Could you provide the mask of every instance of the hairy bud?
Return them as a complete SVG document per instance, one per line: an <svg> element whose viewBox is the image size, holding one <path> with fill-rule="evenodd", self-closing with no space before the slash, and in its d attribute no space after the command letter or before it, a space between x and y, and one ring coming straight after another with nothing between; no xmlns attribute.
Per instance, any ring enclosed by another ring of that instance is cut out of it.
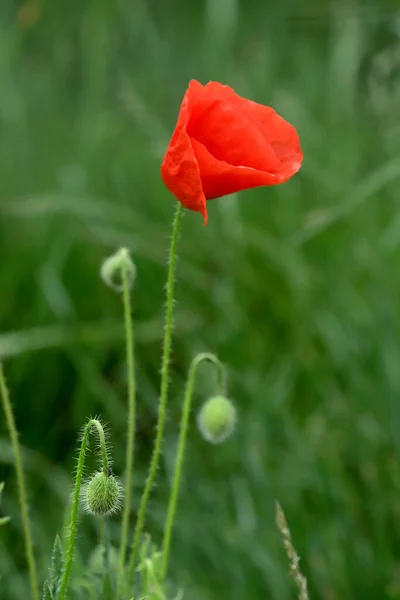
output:
<svg viewBox="0 0 400 600"><path fill-rule="evenodd" d="M129 289L133 287L136 277L136 268L130 256L129 252L126 248L122 248L106 259L102 264L100 273L105 284L119 292L123 291L124 283L124 269L126 272L126 276L127 284Z"/></svg>
<svg viewBox="0 0 400 600"><path fill-rule="evenodd" d="M236 422L236 411L232 402L224 396L219 395L209 398L203 405L198 415L198 427L203 437L209 442L217 444L223 442L234 430Z"/></svg>
<svg viewBox="0 0 400 600"><path fill-rule="evenodd" d="M119 512L122 506L123 492L123 488L121 482L112 473L110 468L107 475L104 471L97 472L84 484L81 497L84 508L89 514L100 517L107 517Z"/></svg>

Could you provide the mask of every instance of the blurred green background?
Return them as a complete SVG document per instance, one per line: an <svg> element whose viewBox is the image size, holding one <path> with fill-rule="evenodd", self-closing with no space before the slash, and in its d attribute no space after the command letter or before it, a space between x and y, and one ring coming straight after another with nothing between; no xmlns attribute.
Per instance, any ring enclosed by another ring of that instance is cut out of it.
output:
<svg viewBox="0 0 400 600"><path fill-rule="evenodd" d="M184 381L191 358L199 351L215 351L228 368L230 393L240 417L235 436L218 448L206 444L192 424L170 570L191 600L291 599L295 595L274 517L274 498L283 504L313 597L328 600L400 598L400 13L398 0L351 1L283 0L69 0L2 0L0 8L0 347L12 393L27 469L36 552L43 578L55 533L63 530L63 511L71 486L78 431L88 416L100 413L109 424L114 442L115 471L123 470L126 411L126 378L120 298L100 282L99 267L104 257L123 244L131 249L139 272L134 297L139 395L135 506L143 483L152 446L157 406L167 251L175 201L161 182L158 169L189 79L216 80L232 85L239 94L273 107L298 128L305 157L301 173L283 187L256 189L209 203L209 225L203 230L200 214L185 215L180 251L171 389L163 465L152 498L146 529L159 541L173 463ZM13 516L0 538L0 598L10 600L29 597L10 445L2 415L0 422L0 480L6 480L0 513ZM78 551L86 560L96 540L94 519L82 517ZM214 388L212 376L204 366L195 399L197 407ZM112 537L119 539L119 518L112 520Z"/></svg>

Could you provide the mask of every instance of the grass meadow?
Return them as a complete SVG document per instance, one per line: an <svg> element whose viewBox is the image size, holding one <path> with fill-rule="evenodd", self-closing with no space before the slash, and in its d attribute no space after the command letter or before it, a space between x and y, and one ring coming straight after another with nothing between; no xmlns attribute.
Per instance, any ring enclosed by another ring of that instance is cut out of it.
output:
<svg viewBox="0 0 400 600"><path fill-rule="evenodd" d="M0 7L0 353L8 378L23 452L40 580L44 580L55 533L62 533L76 459L78 432L88 416L101 414L111 430L116 473L123 470L127 413L123 323L120 297L104 286L98 274L102 260L121 245L130 248L138 271L133 298L137 358L138 412L133 505L139 501L152 448L158 401L167 253L175 202L158 173L188 80L216 80L231 85L241 95L272 106L298 129L305 158L301 172L286 185L252 190L210 202L208 226L197 213L185 213L179 254L174 335L167 425L162 463L145 525L156 542L160 539L170 485L186 372L196 352L215 352L227 367L230 395L239 413L235 434L219 447L204 442L192 420L172 549L171 574L190 600L287 600L297 597L274 518L275 498L283 505L313 600L400 599L400 9L396 0L273 1L263 0L69 0L2 0ZM20 600L30 597L10 444L2 414L0 418L0 479L5 482L0 511L12 519L0 532L0 600ZM89 561L98 532L94 518L81 516L77 555ZM213 388L206 368L196 385L195 411ZM109 522L110 540L118 541L120 517Z"/></svg>

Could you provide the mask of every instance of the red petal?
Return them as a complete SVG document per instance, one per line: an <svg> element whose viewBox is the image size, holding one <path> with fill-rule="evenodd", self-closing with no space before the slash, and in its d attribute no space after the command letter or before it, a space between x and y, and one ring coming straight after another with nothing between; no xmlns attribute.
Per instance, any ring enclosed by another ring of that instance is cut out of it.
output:
<svg viewBox="0 0 400 600"><path fill-rule="evenodd" d="M202 183L198 165L194 153L191 141L186 130L189 118L191 106L198 94L205 88L197 81L191 81L182 102L176 127L170 142L161 167L161 174L164 182L167 187L186 208L202 213L204 218L204 225L207 221L207 216L206 199L202 187Z"/></svg>
<svg viewBox="0 0 400 600"><path fill-rule="evenodd" d="M203 189L205 196L208 200L233 193L252 188L262 186L275 185L287 180L300 168L300 163L289 165L285 172L275 174L243 166L233 166L223 161L219 161L213 157L203 145L196 140L192 140L192 145L202 177Z"/></svg>
<svg viewBox="0 0 400 600"><path fill-rule="evenodd" d="M272 173L279 170L281 162L277 157L271 145L267 142L254 123L247 118L224 99L214 98L212 94L203 93L203 98L198 97L191 111L187 131L191 139L200 142L210 153L214 158L234 166L244 166Z"/></svg>
<svg viewBox="0 0 400 600"><path fill-rule="evenodd" d="M185 207L203 213L205 224L207 220L206 200L254 187L283 183L299 170L303 158L297 131L271 108L240 97L229 87L213 81L204 86L193 79L189 86L182 103L176 127L163 161L161 172L165 184Z"/></svg>
<svg viewBox="0 0 400 600"><path fill-rule="evenodd" d="M300 167L303 156L300 146L300 141L296 129L270 107L262 105L237 95L231 87L216 82L209 82L204 88L204 93L222 99L228 103L237 111L257 127L260 133L268 144L271 145L275 153L279 160L285 163L294 161L299 162Z"/></svg>

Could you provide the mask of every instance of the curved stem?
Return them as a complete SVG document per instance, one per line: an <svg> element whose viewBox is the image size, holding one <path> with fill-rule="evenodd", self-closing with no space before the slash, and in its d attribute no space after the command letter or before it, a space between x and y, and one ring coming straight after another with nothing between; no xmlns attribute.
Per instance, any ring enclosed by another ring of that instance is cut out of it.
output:
<svg viewBox="0 0 400 600"><path fill-rule="evenodd" d="M129 526L129 519L131 508L133 468L134 458L135 432L136 396L135 366L134 359L134 340L132 316L131 299L127 265L126 261L122 262L122 277L124 316L126 347L126 351L128 375L128 434L126 452L125 498L121 532L117 587L117 599L122 583L126 554Z"/></svg>
<svg viewBox="0 0 400 600"><path fill-rule="evenodd" d="M84 464L89 438L92 428L96 428L98 435L100 448L102 459L102 469L106 475L108 471L108 458L104 430L100 422L96 419L90 419L86 425L83 432L76 473L70 520L69 531L64 569L57 600L64 600L68 586L70 577L74 554L75 543L77 527L79 503L82 482L84 469Z"/></svg>
<svg viewBox="0 0 400 600"><path fill-rule="evenodd" d="M32 535L28 511L28 505L23 467L18 436L13 411L2 365L0 361L0 391L3 408L10 437L14 456L17 485L23 530L24 535L26 559L28 564L31 592L33 600L39 600L36 566L33 550Z"/></svg>
<svg viewBox="0 0 400 600"><path fill-rule="evenodd" d="M143 527L145 515L152 487L153 487L161 453L166 413L167 398L169 378L169 364L170 358L173 323L174 288L178 241L183 210L183 206L179 203L174 217L172 236L169 254L169 263L166 292L166 303L165 324L163 348L161 376L161 385L156 436L149 471L144 490L142 495L134 534L133 543L129 564L128 578L130 583L132 581L137 558L141 534Z"/></svg>
<svg viewBox="0 0 400 600"><path fill-rule="evenodd" d="M101 457L101 464L103 473L108 476L109 459L108 458L107 444L106 442L105 433L102 424L97 419L93 419L88 422L86 427L91 424L91 427L94 427L97 431L99 439L99 446Z"/></svg>
<svg viewBox="0 0 400 600"><path fill-rule="evenodd" d="M161 581L165 576L168 565L169 552L173 525L176 512L183 463L191 409L193 391L198 367L202 362L207 361L213 363L217 370L218 378L218 393L225 396L225 375L223 365L215 355L210 353L201 353L192 360L189 370L185 394L182 411L180 430L174 474L171 492L165 524L162 548L162 558L160 575Z"/></svg>

